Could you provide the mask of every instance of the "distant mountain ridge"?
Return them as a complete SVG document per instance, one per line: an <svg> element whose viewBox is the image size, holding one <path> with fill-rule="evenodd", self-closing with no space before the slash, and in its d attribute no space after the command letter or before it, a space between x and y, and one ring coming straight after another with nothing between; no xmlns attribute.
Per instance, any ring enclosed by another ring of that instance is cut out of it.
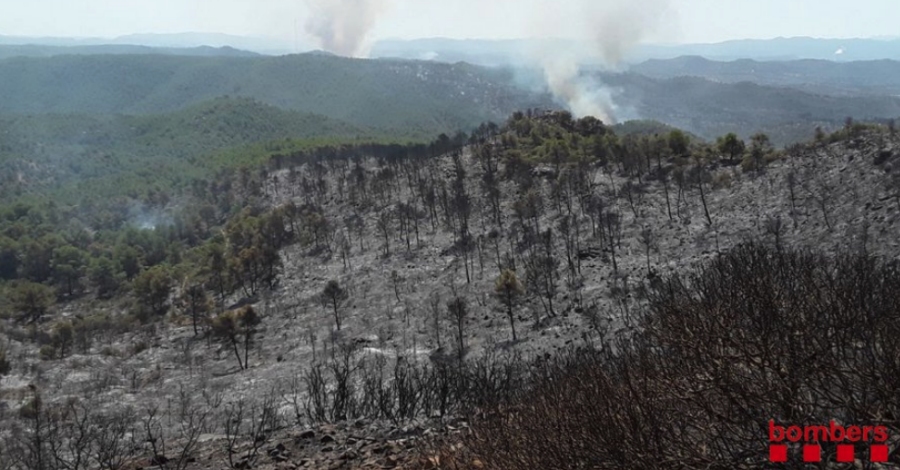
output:
<svg viewBox="0 0 900 470"><path fill-rule="evenodd" d="M102 55L106 54L121 55L172 55L210 57L218 56L235 57L251 57L260 55L256 53L237 49L227 46L218 47L202 46L188 48L170 47L157 47L134 45L99 45L65 46L35 45L0 45L0 59L16 57L49 57L61 55Z"/></svg>
<svg viewBox="0 0 900 470"><path fill-rule="evenodd" d="M682 56L699 56L716 60L754 59L759 60L787 60L810 59L841 61L852 61L890 59L900 60L900 39L826 39L802 37L786 38L738 40L707 44L659 45L648 44L638 46L626 52L625 62L634 63L652 59L670 59ZM579 57L586 58L598 55L589 43L562 39L482 40L462 40L443 38L429 38L410 40L386 40L377 42L372 49L372 57L390 57L447 61L463 61L483 65L517 65L533 61L536 51L565 51ZM589 63L596 63L600 59L585 59Z"/></svg>
<svg viewBox="0 0 900 470"><path fill-rule="evenodd" d="M222 96L249 98L281 109L324 116L360 128L381 130L408 137L429 139L443 132L451 135L460 130L469 131L485 121L504 122L513 112L530 108L555 109L565 107L540 86L543 78L539 72L528 79L528 71L416 60L377 59L350 59L317 52L285 56L187 56L154 54L98 55L70 55L0 59L0 114L42 114L141 115L167 113ZM809 139L817 126L829 131L842 126L846 118L883 120L900 117L900 98L890 96L898 63L887 61L847 64L822 61L721 63L690 57L667 62L649 62L623 74L604 72L602 68L586 68L584 73L597 75L597 87L613 96L617 120L653 119L711 140L731 131L746 137L758 131L767 132L775 143L781 145Z"/></svg>
<svg viewBox="0 0 900 470"><path fill-rule="evenodd" d="M900 39L831 38L792 37L788 38L780 37L771 39L757 39L735 40L711 44L696 44L665 46L657 45L647 45L639 47L634 54L636 60L674 58L679 56L694 55L716 60L754 59L759 60L789 60L810 59L840 61L862 61L888 59L900 60Z"/></svg>
<svg viewBox="0 0 900 470"><path fill-rule="evenodd" d="M276 39L215 33L186 32L171 34L134 34L110 38L90 37L86 38L46 37L0 36L0 45L22 45L72 47L123 45L182 49L186 48L209 47L217 48L226 47L254 52L262 54L277 55L292 53L311 48L303 44L292 44Z"/></svg>
<svg viewBox="0 0 900 470"><path fill-rule="evenodd" d="M726 83L748 81L764 85L799 87L805 90L820 93L840 95L863 94L883 94L900 95L900 61L890 60L839 62L809 59L794 61L758 61L747 59L732 61L714 61L698 56L685 56L667 60L653 59L630 67L630 71L654 78L673 78L683 76L693 76Z"/></svg>
<svg viewBox="0 0 900 470"><path fill-rule="evenodd" d="M628 51L624 61L632 63L653 59L670 59L682 56L694 55L716 60L754 59L759 60L787 60L810 59L841 61L855 61L889 59L900 60L900 37L860 38L840 38L780 37L769 39L745 39L703 44L642 44ZM597 51L590 43L558 38L528 39L457 39L436 37L407 40L399 39L386 39L375 42L369 55L374 58L396 58L453 62L462 61L480 65L518 65L534 60L535 51L574 51L578 57L592 57ZM226 47L269 55L283 55L316 49L315 45L305 42L292 42L274 38L235 35L215 33L186 32L167 34L133 34L112 38L27 37L0 35L0 45L85 46L124 45L169 48Z"/></svg>
<svg viewBox="0 0 900 470"><path fill-rule="evenodd" d="M795 88L760 85L752 82L725 83L692 76L658 79L630 72L619 74L598 74L603 82L613 91L616 102L621 108L633 110L640 118L656 120L694 133L706 139L712 139L730 132L736 132L746 137L757 131L766 132L777 146L811 139L817 126L831 131L841 127L848 116L858 120L883 119L900 117L900 98L887 96L831 96L814 93Z"/></svg>

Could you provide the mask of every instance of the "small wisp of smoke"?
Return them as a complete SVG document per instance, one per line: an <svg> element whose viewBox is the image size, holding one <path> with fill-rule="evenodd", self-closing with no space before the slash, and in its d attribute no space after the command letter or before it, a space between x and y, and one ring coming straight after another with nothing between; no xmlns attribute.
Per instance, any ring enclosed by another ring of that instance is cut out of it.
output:
<svg viewBox="0 0 900 470"><path fill-rule="evenodd" d="M366 54L368 36L379 18L387 9L389 0L305 0L309 10L309 16L305 26L307 33L315 38L323 50L342 56L353 57L358 57Z"/></svg>
<svg viewBox="0 0 900 470"><path fill-rule="evenodd" d="M160 209L148 207L142 204L133 204L128 211L128 220L129 224L141 230L154 230L159 227L172 226L174 223L173 217Z"/></svg>

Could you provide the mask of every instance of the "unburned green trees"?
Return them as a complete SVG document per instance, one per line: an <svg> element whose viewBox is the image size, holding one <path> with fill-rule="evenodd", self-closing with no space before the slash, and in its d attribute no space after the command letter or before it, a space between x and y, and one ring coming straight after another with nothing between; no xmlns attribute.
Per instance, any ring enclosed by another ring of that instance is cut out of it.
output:
<svg viewBox="0 0 900 470"><path fill-rule="evenodd" d="M54 304L55 298L52 289L42 284L28 281L23 281L18 283L11 288L10 297L13 310L20 315L20 319L32 322L38 321L49 309Z"/></svg>
<svg viewBox="0 0 900 470"><path fill-rule="evenodd" d="M114 262L107 257L103 256L92 259L88 268L88 277L91 283L96 289L96 294L98 298L107 299L116 293L121 283L121 277Z"/></svg>
<svg viewBox="0 0 900 470"><path fill-rule="evenodd" d="M219 301L224 301L225 297L231 292L231 279L229 278L228 265L225 248L222 244L214 241L205 245L203 254L204 262L204 271L207 275L208 280L207 284L217 297Z"/></svg>
<svg viewBox="0 0 900 470"><path fill-rule="evenodd" d="M739 138L735 133L729 133L717 140L717 147L719 152L724 155L727 155L730 162L734 161L744 153L746 147L744 141Z"/></svg>
<svg viewBox="0 0 900 470"><path fill-rule="evenodd" d="M690 138L683 131L675 129L671 131L668 135L667 141L671 152L674 156L683 157L688 155L690 147Z"/></svg>
<svg viewBox="0 0 900 470"><path fill-rule="evenodd" d="M85 272L86 263L86 255L82 250L70 245L66 245L57 248L53 251L51 263L52 275L54 281L68 296L72 296L82 288L81 279Z"/></svg>
<svg viewBox="0 0 900 470"><path fill-rule="evenodd" d="M132 283L132 287L135 295L139 302L145 307L149 308L153 313L160 314L166 313L168 306L168 302L172 289L173 280L168 268L163 265L158 265L144 271L137 276Z"/></svg>
<svg viewBox="0 0 900 470"><path fill-rule="evenodd" d="M284 230L283 224L266 222L271 220L271 216L255 216L250 210L246 210L229 222L225 230L227 241L227 264L231 281L248 296L254 295L264 286L272 287L282 266L282 262L279 250L288 237ZM209 261L220 261L217 252L216 258Z"/></svg>
<svg viewBox="0 0 900 470"><path fill-rule="evenodd" d="M767 163L766 158L773 152L773 148L769 138L765 133L757 133L751 137L750 151L742 165L744 169L759 172L763 170Z"/></svg>
<svg viewBox="0 0 900 470"><path fill-rule="evenodd" d="M18 269L19 265L18 252L18 243L13 239L0 234L0 280L12 280L18 278Z"/></svg>

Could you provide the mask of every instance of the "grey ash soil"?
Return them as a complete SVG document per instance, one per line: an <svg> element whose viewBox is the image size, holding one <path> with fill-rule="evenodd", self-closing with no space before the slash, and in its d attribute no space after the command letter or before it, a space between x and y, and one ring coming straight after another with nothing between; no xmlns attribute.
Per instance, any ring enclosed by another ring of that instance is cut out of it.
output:
<svg viewBox="0 0 900 470"><path fill-rule="evenodd" d="M450 423L423 421L400 427L364 420L295 428L280 432L254 453L252 442L245 442L235 449L234 463L236 468L254 468L266 470L295 469L397 469L428 461L429 445L437 438L465 430L465 423L455 422ZM202 469L215 469L228 468L229 464L222 451L224 436L208 435L202 437L191 468Z"/></svg>
<svg viewBox="0 0 900 470"><path fill-rule="evenodd" d="M716 166L705 189L712 225L707 222L696 185L689 186L676 211L677 184L670 180L673 219L668 218L662 182L644 179L630 203L621 190L628 180L612 168L594 168L591 178L601 196L623 217L621 245L617 250L618 273L614 272L609 253L591 233L590 221L580 212L583 291L581 306L566 286L565 261L561 261L556 317L548 318L539 301L530 294L517 309L518 342L513 341L503 305L493 294L498 268L490 248L472 262L471 282L467 282L462 259L452 251L453 236L439 224L435 232L426 218L420 224L420 244L413 238L409 251L396 230L390 241L390 256L384 256L376 222L378 210L392 210L394 202L412 198L404 182L384 206L355 207L337 194L338 179L330 172L325 178L330 191L316 196L337 231L343 230L342 218L359 210L366 220L363 248L353 232L347 268L338 253L298 243L283 250L284 269L276 288L251 300L263 319L250 354L250 368L240 372L229 347L220 341L195 338L188 321L181 317L96 341L88 354L76 354L60 361L41 361L34 345L13 340L9 351L20 366L0 383L0 399L9 414L28 400L27 384L36 384L49 402L80 396L101 407L132 406L143 410L153 403L172 411L184 397L195 403L229 402L243 397L252 401L271 391L285 398L311 364L326 357L337 342L359 344L358 355L414 358L428 362L436 353L452 354L454 326L447 316L446 302L456 295L466 298L471 311L465 326L468 356L515 354L532 357L630 329L626 314L642 307L644 286L649 285L643 231L651 232L650 267L661 276L676 274L745 240L758 239L787 245L835 252L838 248L863 251L889 261L897 258L900 213L891 177L900 171L900 140L877 134L851 141L794 148L760 173L744 172L737 166ZM324 429L295 418L295 410L286 398L278 408L285 429L270 436L255 467L285 468L369 465L373 468L393 468L409 458L416 437L443 427L430 421L407 427L353 420ZM469 149L462 155L475 208L470 228L475 238L486 237L491 228L479 187L480 169ZM272 207L292 201L299 205L307 202L285 169L271 175L265 192ZM221 429L213 429L203 437L193 468L225 468ZM336 333L332 309L319 299L328 280L337 280L350 294L341 307L342 329ZM515 224L512 205L518 196L513 182L502 182L504 228ZM539 224L555 228L560 215L549 197L549 185L541 178L546 210ZM437 176L451 174L452 160L447 156L428 161L425 172ZM430 304L440 298L440 352ZM77 304L63 314L74 315L91 305ZM379 167L373 159L363 164L372 175ZM309 164L294 169L300 175L311 176ZM556 239L555 254L564 259L562 242ZM792 209L789 174L796 180ZM501 251L511 251L508 237L502 237ZM391 273L399 275L396 292ZM300 437L308 428L315 436ZM321 441L328 434L335 443Z"/></svg>

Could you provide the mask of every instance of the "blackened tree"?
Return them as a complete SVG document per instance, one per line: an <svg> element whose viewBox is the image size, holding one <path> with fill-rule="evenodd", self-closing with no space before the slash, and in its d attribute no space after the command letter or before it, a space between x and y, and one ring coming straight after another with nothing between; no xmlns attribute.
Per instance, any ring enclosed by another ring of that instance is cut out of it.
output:
<svg viewBox="0 0 900 470"><path fill-rule="evenodd" d="M468 312L467 304L464 298L457 296L447 303L447 307L450 317L454 320L456 328L457 349L458 359L462 361L465 354L465 323Z"/></svg>
<svg viewBox="0 0 900 470"><path fill-rule="evenodd" d="M322 296L332 307L337 330L341 330L342 321L339 309L341 303L348 298L348 293L340 285L337 280L330 280L323 289Z"/></svg>
<svg viewBox="0 0 900 470"><path fill-rule="evenodd" d="M221 314L213 320L212 327L212 331L215 336L228 340L241 370L245 369L249 367L249 354L252 344L252 337L256 330L256 327L261 323L261 319L254 309L250 306L246 306L240 309L228 311ZM239 348L239 344L243 344L243 360Z"/></svg>
<svg viewBox="0 0 900 470"><path fill-rule="evenodd" d="M193 330L195 336L199 334L199 326L207 320L207 315L212 309L212 304L206 293L202 283L196 282L186 281L183 288L180 296L178 305L183 312L191 318Z"/></svg>
<svg viewBox="0 0 900 470"><path fill-rule="evenodd" d="M499 297L506 307L507 313L511 328L513 341L517 341L514 308L520 296L524 293L524 289L513 270L505 269L498 278L495 283L495 294Z"/></svg>

